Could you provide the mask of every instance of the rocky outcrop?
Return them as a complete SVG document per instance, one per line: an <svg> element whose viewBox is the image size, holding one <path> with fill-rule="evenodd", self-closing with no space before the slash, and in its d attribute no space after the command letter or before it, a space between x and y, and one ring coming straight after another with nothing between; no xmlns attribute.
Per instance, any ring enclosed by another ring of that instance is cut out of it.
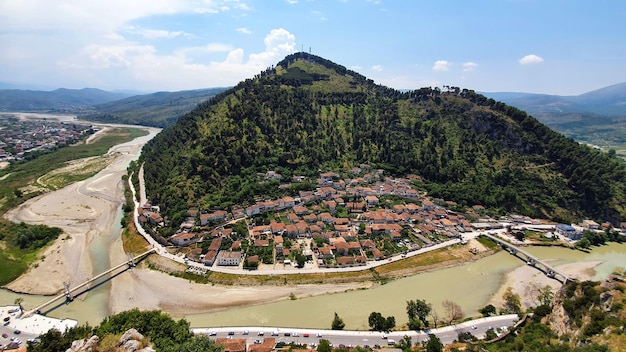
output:
<svg viewBox="0 0 626 352"><path fill-rule="evenodd" d="M552 330L560 337L567 336L567 341L573 346L591 341L596 342L602 341L615 331L624 331L620 323L623 315L623 305L614 303L623 301L625 287L623 283L618 280L600 282L586 281L581 282L575 281L569 282L561 288L553 301L551 313L544 317L542 322L548 324Z"/></svg>
<svg viewBox="0 0 626 352"><path fill-rule="evenodd" d="M95 335L88 339L83 339L74 341L71 346L66 352L98 352L98 344L100 340L98 336Z"/></svg>
<svg viewBox="0 0 626 352"><path fill-rule="evenodd" d="M123 334L119 341L117 345L123 352L154 352L147 342L144 336L134 329L130 329ZM142 347L146 344L149 345L146 347Z"/></svg>
<svg viewBox="0 0 626 352"><path fill-rule="evenodd" d="M570 327L570 319L563 307L562 302L557 298L554 304L552 309L552 313L544 318L544 323L548 324L551 328L558 336L562 336L566 334L572 334L573 331Z"/></svg>
<svg viewBox="0 0 626 352"><path fill-rule="evenodd" d="M147 341L146 338L135 329L130 329L124 333L118 342L116 352L155 352ZM71 347L65 352L97 352L100 338L95 335L88 339L77 340L73 342Z"/></svg>

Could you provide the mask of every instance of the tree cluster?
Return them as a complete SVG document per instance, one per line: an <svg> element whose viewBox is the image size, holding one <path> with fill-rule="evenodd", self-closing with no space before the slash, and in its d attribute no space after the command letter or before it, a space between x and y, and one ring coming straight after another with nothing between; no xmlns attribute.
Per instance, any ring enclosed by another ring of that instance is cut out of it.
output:
<svg viewBox="0 0 626 352"><path fill-rule="evenodd" d="M19 248L20 249L36 250L44 247L51 241L56 239L63 231L57 227L50 227L43 225L30 225L23 222L16 224L7 222L3 222L0 226L0 240L6 240L9 244Z"/></svg>
<svg viewBox="0 0 626 352"><path fill-rule="evenodd" d="M406 311L408 316L409 322L409 329L414 330L419 330L422 326L428 327L429 323L427 319L432 310L432 306L424 301L426 300L415 299L407 301Z"/></svg>
<svg viewBox="0 0 626 352"><path fill-rule="evenodd" d="M336 312L335 311L333 320L331 324L331 329L334 330L343 330L345 326L344 320L340 318Z"/></svg>
<svg viewBox="0 0 626 352"><path fill-rule="evenodd" d="M29 343L28 350L35 352L65 352L71 345L74 340L87 339L96 334L102 342L109 336L120 336L129 329L133 328L149 339L152 345L157 351L168 352L194 352L199 351L218 352L222 349L206 336L194 335L190 330L189 323L183 319L176 321L167 315L157 310L151 311L141 311L134 309L105 318L97 327L92 327L87 324L72 328L63 333L53 328L39 337L40 343ZM115 351L116 345L109 349L100 349L101 352Z"/></svg>
<svg viewBox="0 0 626 352"><path fill-rule="evenodd" d="M389 316L385 318L381 313L377 312L372 312L368 318L368 322L371 330L376 331L383 331L387 332L392 330L396 326L395 317L393 316Z"/></svg>

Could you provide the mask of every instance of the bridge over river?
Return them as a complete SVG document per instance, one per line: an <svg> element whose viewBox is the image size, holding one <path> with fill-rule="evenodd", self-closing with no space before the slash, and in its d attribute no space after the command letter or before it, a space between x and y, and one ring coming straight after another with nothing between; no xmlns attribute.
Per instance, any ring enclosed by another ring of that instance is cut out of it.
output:
<svg viewBox="0 0 626 352"><path fill-rule="evenodd" d="M86 292L91 289L90 285L96 282L102 278L119 270L120 269L126 270L135 267L136 263L156 251L154 248L133 257L129 252L129 259L121 264L115 266L72 288L66 282L62 293L56 296L31 310L25 312L25 318L35 313L42 313L43 309L60 300L65 298L65 303L71 302L76 296ZM102 280L98 285L111 278L112 277L109 277ZM55 309L53 308L49 310Z"/></svg>
<svg viewBox="0 0 626 352"><path fill-rule="evenodd" d="M543 272L547 276L556 280L564 284L572 280L566 273L558 270L527 252L512 244L494 236L486 233L480 234L492 240L508 251L510 253L526 261L527 264L532 266Z"/></svg>

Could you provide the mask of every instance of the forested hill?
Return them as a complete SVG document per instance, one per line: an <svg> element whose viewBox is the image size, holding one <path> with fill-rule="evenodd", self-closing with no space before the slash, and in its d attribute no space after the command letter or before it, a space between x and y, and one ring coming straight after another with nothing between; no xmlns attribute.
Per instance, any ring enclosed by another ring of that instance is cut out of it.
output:
<svg viewBox="0 0 626 352"><path fill-rule="evenodd" d="M203 89L172 92L160 92L143 95L138 95L106 103L95 105L91 110L79 115L80 119L102 122L142 125L158 127L166 127L175 123L178 118L185 113L193 110L197 105L218 94L226 90L228 88L210 88L208 89Z"/></svg>
<svg viewBox="0 0 626 352"><path fill-rule="evenodd" d="M276 196L278 187L261 182L256 173L274 169L288 179L293 175L316 176L320 170L346 171L362 162L384 169L387 175L418 174L420 185L432 196L454 201L461 205L481 204L490 208L565 221L583 217L616 222L624 218L626 168L621 160L577 143L553 131L522 111L465 89L451 87L444 90L425 88L409 92L401 92L378 85L361 75L322 58L304 53L297 53L287 57L276 65L205 102L158 135L146 145L140 157L145 164L148 193L171 219L178 218L191 204L206 208L225 208L234 204L251 204L257 195Z"/></svg>

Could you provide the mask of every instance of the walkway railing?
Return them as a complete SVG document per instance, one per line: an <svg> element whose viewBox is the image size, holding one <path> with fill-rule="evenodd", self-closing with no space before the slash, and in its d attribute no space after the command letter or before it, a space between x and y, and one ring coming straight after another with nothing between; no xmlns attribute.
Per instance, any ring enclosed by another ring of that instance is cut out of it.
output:
<svg viewBox="0 0 626 352"><path fill-rule="evenodd" d="M494 241L504 248L508 250L511 254L518 256L519 253L525 256L527 264L532 266L543 272L549 277L553 278L564 283L566 283L571 280L567 274L553 267L529 253L519 248L508 242L502 240L494 236L489 234L484 233L480 234ZM538 265L542 266L544 270L539 269ZM559 275L563 279L561 280L557 279Z"/></svg>
<svg viewBox="0 0 626 352"><path fill-rule="evenodd" d="M122 263L111 268L76 286L72 288L70 288L68 283L64 283L63 293L60 294L38 306L31 310L26 312L25 315L29 316L34 313L39 313L42 309L55 302L65 297L66 302L71 302L74 297L73 293L80 289L121 268L126 266L130 268L134 267L139 260L156 251L155 249L151 249L136 256L129 255L129 260Z"/></svg>

